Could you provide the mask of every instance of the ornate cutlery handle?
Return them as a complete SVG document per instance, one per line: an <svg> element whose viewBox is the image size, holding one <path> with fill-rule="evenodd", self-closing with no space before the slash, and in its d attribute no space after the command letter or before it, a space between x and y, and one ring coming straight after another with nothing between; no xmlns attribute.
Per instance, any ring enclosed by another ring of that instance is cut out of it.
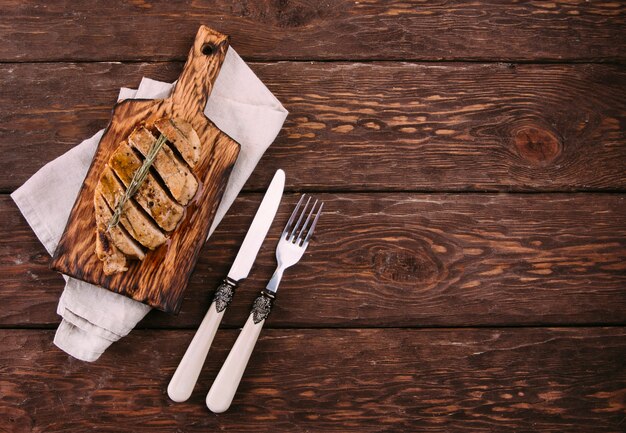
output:
<svg viewBox="0 0 626 433"><path fill-rule="evenodd" d="M254 302L252 310L243 328L208 393L206 399L207 406L213 413L221 413L227 410L231 404L260 333L266 319L270 312L273 301L275 297L273 293L263 290L261 294Z"/></svg>
<svg viewBox="0 0 626 433"><path fill-rule="evenodd" d="M227 277L215 292L214 299L201 324L186 351L169 384L167 391L170 398L176 402L181 402L185 401L190 397L201 371L215 335L223 316L225 310L232 299L237 283Z"/></svg>

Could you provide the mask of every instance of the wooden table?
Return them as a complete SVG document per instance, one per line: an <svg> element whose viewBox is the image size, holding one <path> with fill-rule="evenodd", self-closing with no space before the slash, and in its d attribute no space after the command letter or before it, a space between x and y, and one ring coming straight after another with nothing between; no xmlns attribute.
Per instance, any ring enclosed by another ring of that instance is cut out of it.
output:
<svg viewBox="0 0 626 433"><path fill-rule="evenodd" d="M621 432L626 429L626 48L626 8L623 2L578 1L490 2L309 1L217 2L125 2L4 0L0 2L0 222L0 432L171 432L175 431L310 432L462 432L474 431ZM136 86L142 76L171 81L177 76L197 28L202 22L232 36L232 44L291 113L284 128L202 254L178 318L153 312L127 337L112 346L95 364L79 362L51 345L59 317L54 313L64 280L48 268L49 258L8 195L40 167L106 125L119 86ZM290 208L301 191L313 192L328 203L316 240L300 265L290 271L230 412L217 416L205 409L204 397L247 315L251 301L273 271L273 245ZM174 404L166 396L166 385L210 302L212 290L233 259L267 183L278 167L288 172L286 198L254 270L227 313L193 397L186 403Z"/></svg>

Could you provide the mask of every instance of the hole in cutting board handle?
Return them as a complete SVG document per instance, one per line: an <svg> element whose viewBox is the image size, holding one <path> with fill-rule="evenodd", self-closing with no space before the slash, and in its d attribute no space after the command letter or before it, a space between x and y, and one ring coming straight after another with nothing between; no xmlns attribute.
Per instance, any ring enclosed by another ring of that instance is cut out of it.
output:
<svg viewBox="0 0 626 433"><path fill-rule="evenodd" d="M203 54L208 56L213 54L215 50L215 48L214 44L210 43L206 43L202 46L201 51Z"/></svg>

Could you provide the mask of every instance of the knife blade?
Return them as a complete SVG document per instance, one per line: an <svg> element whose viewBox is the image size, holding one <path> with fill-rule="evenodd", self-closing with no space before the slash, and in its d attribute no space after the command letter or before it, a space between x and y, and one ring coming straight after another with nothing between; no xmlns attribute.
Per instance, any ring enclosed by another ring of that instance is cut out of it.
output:
<svg viewBox="0 0 626 433"><path fill-rule="evenodd" d="M174 402L184 402L190 397L226 308L232 300L236 288L239 282L247 277L270 227L273 221L283 194L285 179L285 172L279 169L275 174L267 190L251 224L227 276L216 290L210 307L179 364L168 386L167 393Z"/></svg>
<svg viewBox="0 0 626 433"><path fill-rule="evenodd" d="M258 209L236 257L228 273L227 278L237 282L247 277L254 261L270 227L280 203L284 187L285 176L284 171L279 169L274 176L272 181L266 192L262 202Z"/></svg>

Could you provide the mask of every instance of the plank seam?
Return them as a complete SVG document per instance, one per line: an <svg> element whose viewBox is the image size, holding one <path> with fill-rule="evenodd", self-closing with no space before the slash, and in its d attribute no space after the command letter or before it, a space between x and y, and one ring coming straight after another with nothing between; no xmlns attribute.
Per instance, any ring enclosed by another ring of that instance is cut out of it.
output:
<svg viewBox="0 0 626 433"><path fill-rule="evenodd" d="M322 326L318 327L278 326L265 325L263 329L286 330L347 330L351 329L358 330L446 330L513 329L567 329L578 328L583 329L587 328L591 329L596 328L626 328L626 322L608 323L595 323L591 322L578 324L573 323L555 324L530 324L526 325L514 324L477 325L457 326L444 325L438 326L431 325L425 326ZM50 325L0 325L0 330L22 330L45 331L55 330L59 324L52 324ZM156 327L137 327L132 331L195 331L198 326L170 327ZM242 326L228 326L220 327L220 330L240 330Z"/></svg>
<svg viewBox="0 0 626 433"><path fill-rule="evenodd" d="M260 58L250 57L243 60L247 63L316 63L360 63L364 64L373 63L403 63L448 64L452 63L467 64L501 64L540 65L565 65L569 64L590 65L607 65L626 66L626 58L618 58L596 59L588 58L572 59L542 58L534 59L499 58L467 58L433 59L420 58L416 59L394 58L351 59L347 58L315 59L269 58ZM86 60L78 58L60 59L31 59L27 60L13 59L1 59L0 64L43 64L47 63L54 64L77 63L126 63L130 64L137 63L184 63L185 58L173 57L173 58L103 59Z"/></svg>
<svg viewBox="0 0 626 433"><path fill-rule="evenodd" d="M369 194L373 195L384 194L417 194L430 195L434 194L449 195L525 195L545 195L549 194L558 195L566 194L571 195L580 195L584 194L593 195L622 195L626 194L626 189L566 189L544 190L519 190L515 191L507 190L456 190L404 189L337 189L329 188L325 189L317 188L308 188L286 188L283 194L297 194L301 193L314 194ZM241 190L240 195L251 195L265 193L266 190L261 188L252 188ZM3 196L10 196L14 190L0 188L0 198Z"/></svg>

